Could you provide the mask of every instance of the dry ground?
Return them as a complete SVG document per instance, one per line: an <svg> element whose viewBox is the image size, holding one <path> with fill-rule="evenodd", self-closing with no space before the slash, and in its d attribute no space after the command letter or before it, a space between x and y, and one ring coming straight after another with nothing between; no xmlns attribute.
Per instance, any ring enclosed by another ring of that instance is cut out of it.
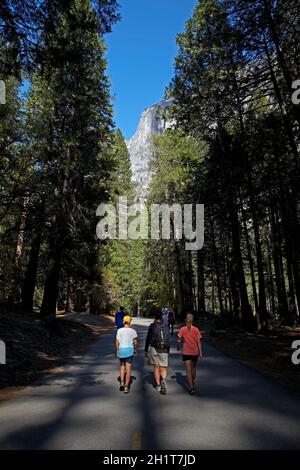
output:
<svg viewBox="0 0 300 470"><path fill-rule="evenodd" d="M300 393L300 365L293 365L291 358L293 351L291 347L294 340L300 339L300 327L296 328L291 328L283 327L272 330L268 336L264 336L258 334L242 333L230 330L223 330L212 332L207 324L204 328L207 332L207 337L211 343L226 354L252 367L262 373L274 379L284 385Z"/></svg>
<svg viewBox="0 0 300 470"><path fill-rule="evenodd" d="M44 374L56 371L70 361L80 357L87 351L89 347L100 335L110 331L113 326L113 318L107 315L96 317L82 315L82 321L80 318L81 314L76 314L73 322L71 315L66 316L58 315L58 334L52 335L39 318L37 314L26 314L19 312L0 311L0 339L6 342L6 365L0 365L0 401L10 397L21 388L30 384Z"/></svg>

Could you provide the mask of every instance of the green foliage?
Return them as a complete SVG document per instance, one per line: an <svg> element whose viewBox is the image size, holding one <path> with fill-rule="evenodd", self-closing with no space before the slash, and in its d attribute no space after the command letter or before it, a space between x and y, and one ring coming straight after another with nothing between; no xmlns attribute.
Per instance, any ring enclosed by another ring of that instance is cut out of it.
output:
<svg viewBox="0 0 300 470"><path fill-rule="evenodd" d="M91 2L87 0L78 0L70 2L45 2L43 16L39 7L30 20L25 15L33 10L34 2L26 3L26 12L18 14L15 9L17 2L6 2L0 10L2 17L0 25L7 33L7 21L10 16L10 28L14 23L16 44L25 55L32 53L32 57L17 57L14 64L8 55L4 57L10 68L23 66L28 59L34 67L27 99L23 106L15 97L16 78L7 82L8 103L1 110L1 152L0 171L3 176L1 210L8 215L0 229L3 237L12 232L4 249L8 266L5 273L7 286L2 293L2 299L6 300L11 286L15 283L17 294L14 299L20 301L20 293L24 280L23 304L31 310L35 286L40 292L44 285L42 309L46 315L55 312L55 305L60 291L66 295L67 285L73 289L82 286L88 295L97 283L101 285L101 276L97 264L99 245L95 235L96 219L96 208L101 202L109 200L109 186L114 165L110 150L113 140L113 124L109 85L106 73L105 47L102 34L108 31L117 17L115 1ZM35 22L36 37L27 36L34 42L25 41L17 23L18 17L22 16L24 28ZM34 41L38 38L38 48ZM5 47L10 47L7 41Z"/></svg>
<svg viewBox="0 0 300 470"><path fill-rule="evenodd" d="M103 36L119 17L116 0L28 1L21 9L19 0L8 0L0 5L0 78L6 80L8 104L0 107L0 240L0 300L19 300L23 283L23 304L31 309L34 296L46 315L54 313L57 299L61 305L70 298L83 309L88 305L93 313L108 312L122 304L131 311L149 312L153 306L171 305L180 314L191 310L221 315L223 324L238 324L248 330L268 328L271 315L290 325L299 319L300 291L299 264L299 142L300 109L291 102L291 86L299 71L299 1L199 0L183 33L177 36L179 50L176 60L174 77L166 94L175 100L167 114L177 125L155 139L148 203L205 203L205 249L197 253L186 252L183 241L124 241L98 242L95 235L97 206L102 202L118 203L118 196L127 196L129 203L135 202L136 195L132 180L129 154L121 131L113 131L112 110ZM30 79L30 90L25 103L19 97L19 81L24 71Z"/></svg>
<svg viewBox="0 0 300 470"><path fill-rule="evenodd" d="M107 243L105 247L101 250L99 265L101 267L103 283L106 287L107 296L111 300L107 307L108 311L115 309L122 305L129 311L136 312L140 304L142 277L142 268L144 245L143 240L114 240ZM119 196L126 196L128 200L128 204L132 204L135 199L134 187L132 181L132 176L130 158L124 138L121 131L117 130L114 136L114 140L112 148L110 152L114 167L111 174L110 197L110 202L116 206Z"/></svg>
<svg viewBox="0 0 300 470"><path fill-rule="evenodd" d="M176 58L175 76L167 92L175 101L169 113L185 137L193 136L202 146L201 162L187 167L184 152L178 151L177 139L173 136L167 146L161 144L159 158L156 191L160 188L160 180L167 183L161 186L168 200L203 202L206 207L206 230L205 255L198 257L196 274L191 262L193 284L199 286L200 274L204 268L206 304L210 311L226 316L228 321L241 321L245 329L254 329L252 310L256 314L259 327L267 329L271 312L280 315L283 321L295 322L297 310L293 298L300 296L298 287L299 271L299 230L297 208L299 204L299 137L296 129L300 122L298 111L291 104L291 77L295 77L295 66L299 44L295 44L295 17L290 18L285 2L237 1L204 0L197 3L192 18L187 22L185 32L178 36L179 53ZM292 2L295 14L299 17L298 2ZM193 149L194 154L198 156L200 151ZM184 260L184 253L179 258Z"/></svg>

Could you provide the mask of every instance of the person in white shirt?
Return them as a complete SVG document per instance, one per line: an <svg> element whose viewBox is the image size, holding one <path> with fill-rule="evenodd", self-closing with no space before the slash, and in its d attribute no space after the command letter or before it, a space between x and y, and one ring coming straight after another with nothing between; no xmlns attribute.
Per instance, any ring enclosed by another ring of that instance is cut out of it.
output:
<svg viewBox="0 0 300 470"><path fill-rule="evenodd" d="M137 352L138 344L138 338L137 333L134 329L130 327L132 319L129 315L126 315L123 320L124 324L124 327L118 329L116 339L116 351L120 361L120 391L124 391L125 395L129 393L129 383L130 385L132 367L133 357ZM125 377L125 372L126 374L126 380Z"/></svg>

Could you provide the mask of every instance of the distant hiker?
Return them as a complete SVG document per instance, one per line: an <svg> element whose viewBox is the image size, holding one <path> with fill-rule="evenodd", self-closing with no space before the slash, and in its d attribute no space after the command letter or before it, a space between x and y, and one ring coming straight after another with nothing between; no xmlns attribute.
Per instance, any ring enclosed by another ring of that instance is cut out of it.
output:
<svg viewBox="0 0 300 470"><path fill-rule="evenodd" d="M124 391L125 395L129 393L129 387L131 379L131 372L132 368L133 356L137 353L138 343L138 338L137 333L134 329L130 327L132 319L129 315L125 315L123 319L124 323L124 327L119 328L117 332L116 339L116 351L120 361L120 391ZM126 374L126 381L125 378L125 372Z"/></svg>
<svg viewBox="0 0 300 470"><path fill-rule="evenodd" d="M170 338L168 326L162 324L162 313L158 310L155 314L155 321L149 326L145 346L145 357L148 357L148 353L149 351L150 361L154 368L154 374L156 385L156 391L165 395L167 391L166 385L168 361L168 357L170 348Z"/></svg>
<svg viewBox="0 0 300 470"><path fill-rule="evenodd" d="M122 305L117 313L116 312L115 319L115 324L118 329L123 327L124 325L123 319L126 314L126 313L123 306Z"/></svg>
<svg viewBox="0 0 300 470"><path fill-rule="evenodd" d="M174 332L175 317L175 314L172 308L170 308L168 314L168 319L169 331L170 329L172 336Z"/></svg>
<svg viewBox="0 0 300 470"><path fill-rule="evenodd" d="M166 326L168 326L169 325L168 320L168 309L166 308L162 308L161 311L162 312L161 323Z"/></svg>
<svg viewBox="0 0 300 470"><path fill-rule="evenodd" d="M191 395L195 395L195 388L196 370L197 364L199 357L203 357L202 352L201 340L202 336L200 330L196 327L192 325L193 321L193 314L187 314L185 320L186 326L181 328L178 334L178 342L177 349L180 350L181 341L183 343L182 356L185 364L187 377L187 384Z"/></svg>

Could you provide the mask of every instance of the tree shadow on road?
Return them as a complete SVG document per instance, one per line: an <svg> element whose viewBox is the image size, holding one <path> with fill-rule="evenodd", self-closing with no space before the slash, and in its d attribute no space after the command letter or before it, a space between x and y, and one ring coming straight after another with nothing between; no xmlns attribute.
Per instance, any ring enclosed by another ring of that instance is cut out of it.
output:
<svg viewBox="0 0 300 470"><path fill-rule="evenodd" d="M126 418L141 414L141 425L138 429L142 436L143 448L152 449L159 448L149 399L142 380L138 381L136 375L132 375L133 392L137 393L140 400L131 400L130 396L120 398L117 383L118 374L113 378L105 379L115 365L117 372L118 368L111 335L107 335L81 360L70 364L70 369L44 378L35 385L37 387L26 396L19 396L15 402L17 413L20 409L18 401L28 400L24 406L34 410L35 399L44 400L44 412L39 400L39 408L34 411L25 414L22 421L23 412L20 412L20 420L16 419L16 425L1 437L0 447L11 449L50 449L59 444L58 448L69 449L104 449L110 446L108 436L112 436L112 447L122 450L131 449L131 422ZM135 370L141 372L143 378L143 359L141 355L134 363ZM118 426L112 428L111 423L119 409ZM103 430L105 438L102 443L97 437L99 430ZM57 436L63 436L64 441L58 440ZM126 408L123 407L123 398L126 400Z"/></svg>
<svg viewBox="0 0 300 470"><path fill-rule="evenodd" d="M185 392L186 391L187 391L186 376L184 376L181 372L177 372L171 376L171 379L175 379L177 384L181 386Z"/></svg>
<svg viewBox="0 0 300 470"><path fill-rule="evenodd" d="M211 347L207 347L207 357L198 366L197 381L201 387L201 394L181 401L181 396L186 393L185 376L180 370L180 356L175 354L171 362L172 370L177 371L170 378L176 381L174 393L170 400L161 400L149 385L153 385L153 373L144 369L143 356L139 355L133 364L137 377L133 389L134 395L120 398L116 380L118 368L111 335L106 335L98 346L77 363L75 369L59 376L59 387L50 389L53 382L53 377L42 384L50 387L41 391L40 398L45 398L45 413L34 408L37 388L30 397L33 412L20 411L20 415L12 415L14 429L8 426L8 431L0 445L8 448L25 449L51 449L57 441L61 448L104 448L106 442L97 441L97 432L104 429L102 436L113 435L113 447L130 449L132 422L139 415L137 432L141 434L142 449L162 449L172 441L172 448L199 448L199 444L212 448L240 448L243 443L248 449L277 448L300 448L298 434L290 431L299 430L300 407L298 399L282 388L274 384L268 379L238 362L228 358ZM190 433L187 440L185 430L187 426L194 426L195 432ZM210 410L198 419L201 407ZM120 420L113 421L120 408ZM170 441L170 429L177 429ZM178 404L183 408L184 414L178 413ZM114 366L116 374L108 376ZM161 420L162 416L168 417L166 423ZM237 437L244 435L243 439L237 442ZM201 440L201 429L206 437ZM141 331L140 337L143 338L145 332ZM64 441L60 441L60 436L64 436ZM123 411L123 403L127 403ZM20 406L16 406L16 410L20 410ZM118 423L112 427L112 422Z"/></svg>
<svg viewBox="0 0 300 470"><path fill-rule="evenodd" d="M153 389L156 387L155 380L154 381L154 376L153 372L151 372L149 373L143 377L143 385L151 385Z"/></svg>

